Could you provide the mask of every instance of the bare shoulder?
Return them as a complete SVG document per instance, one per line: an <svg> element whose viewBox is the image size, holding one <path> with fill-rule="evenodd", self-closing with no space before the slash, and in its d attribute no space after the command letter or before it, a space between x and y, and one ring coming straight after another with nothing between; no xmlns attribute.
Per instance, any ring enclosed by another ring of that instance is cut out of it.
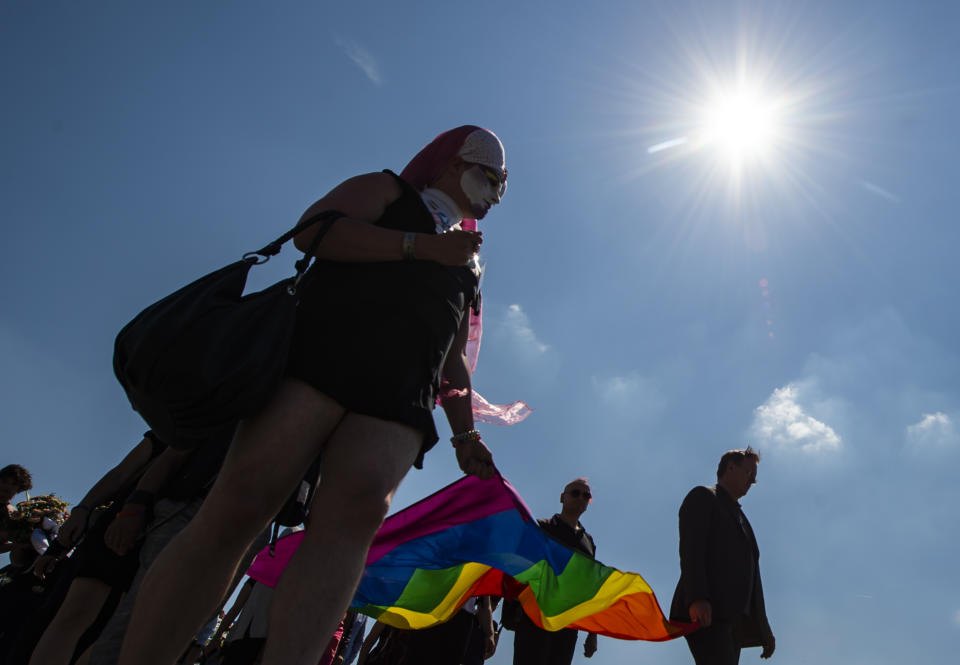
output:
<svg viewBox="0 0 960 665"><path fill-rule="evenodd" d="M380 218L388 205L400 197L402 192L396 177L388 173L376 172L352 177L342 182L308 208L301 217L301 221L319 212L326 210L336 210L351 218L373 222Z"/></svg>
<svg viewBox="0 0 960 665"><path fill-rule="evenodd" d="M346 180L332 190L329 194L344 192L348 193L355 192L361 192L367 195L374 194L379 194L384 197L394 199L398 197L401 192L397 177L387 172L373 172L355 176Z"/></svg>
<svg viewBox="0 0 960 665"><path fill-rule="evenodd" d="M401 190L395 176L388 173L377 172L358 175L343 181L308 209L304 216L323 210L337 210L352 218L370 221L378 220L388 205L401 196Z"/></svg>

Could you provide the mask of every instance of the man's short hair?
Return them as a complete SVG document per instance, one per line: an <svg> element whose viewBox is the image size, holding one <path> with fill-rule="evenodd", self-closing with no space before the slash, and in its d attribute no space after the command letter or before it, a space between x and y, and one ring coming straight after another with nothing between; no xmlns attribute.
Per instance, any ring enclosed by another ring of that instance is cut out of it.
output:
<svg viewBox="0 0 960 665"><path fill-rule="evenodd" d="M744 449L727 450L721 458L717 470L717 477L719 481L730 463L739 465L745 458L754 458L759 464L760 458L760 454L749 446Z"/></svg>
<svg viewBox="0 0 960 665"><path fill-rule="evenodd" d="M572 480L566 484L564 488L564 492L566 492L568 488L572 485L577 483L581 483L589 487L590 485L589 480L585 477L579 477Z"/></svg>
<svg viewBox="0 0 960 665"><path fill-rule="evenodd" d="M20 465L12 464L0 469L0 479L5 479L14 480L19 486L19 492L27 491L33 488L32 477L28 470Z"/></svg>

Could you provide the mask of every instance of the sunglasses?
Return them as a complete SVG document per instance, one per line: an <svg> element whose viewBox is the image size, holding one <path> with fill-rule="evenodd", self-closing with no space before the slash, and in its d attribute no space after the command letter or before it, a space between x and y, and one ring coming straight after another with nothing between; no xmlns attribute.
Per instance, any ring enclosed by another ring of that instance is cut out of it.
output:
<svg viewBox="0 0 960 665"><path fill-rule="evenodd" d="M582 496L588 499L592 498L592 495L590 491L584 490L574 489L570 489L567 493L575 498L579 498Z"/></svg>
<svg viewBox="0 0 960 665"><path fill-rule="evenodd" d="M507 188L506 173L502 174L492 168L481 165L478 165L486 177L500 197L503 197Z"/></svg>

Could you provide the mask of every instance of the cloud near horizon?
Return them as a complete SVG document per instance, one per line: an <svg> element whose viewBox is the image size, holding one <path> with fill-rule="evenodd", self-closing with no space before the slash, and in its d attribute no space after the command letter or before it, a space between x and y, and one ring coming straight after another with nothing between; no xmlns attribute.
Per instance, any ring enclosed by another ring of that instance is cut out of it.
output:
<svg viewBox="0 0 960 665"><path fill-rule="evenodd" d="M926 413L919 422L908 426L906 430L906 442L908 447L916 450L921 449L926 450L937 449L941 450L960 446L960 435L949 415L939 411L934 413Z"/></svg>
<svg viewBox="0 0 960 665"><path fill-rule="evenodd" d="M375 85L380 85L382 81L377 61L370 52L355 42L341 38L337 38L336 42L350 59L354 62Z"/></svg>
<svg viewBox="0 0 960 665"><path fill-rule="evenodd" d="M807 414L800 403L801 385L789 382L785 387L775 389L766 402L755 409L753 422L750 429L751 438L760 446L767 446L786 451L795 451L810 455L825 454L838 451L842 448L842 438L828 425Z"/></svg>
<svg viewBox="0 0 960 665"><path fill-rule="evenodd" d="M548 345L539 340L533 329L529 318L519 304L510 304L507 309L501 323L503 329L514 341L520 348L540 355L550 349Z"/></svg>

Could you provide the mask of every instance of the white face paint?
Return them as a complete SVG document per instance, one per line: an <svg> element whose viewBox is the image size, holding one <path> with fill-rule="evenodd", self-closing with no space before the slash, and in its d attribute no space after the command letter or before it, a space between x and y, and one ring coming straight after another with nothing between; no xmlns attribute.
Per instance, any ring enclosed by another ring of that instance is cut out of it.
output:
<svg viewBox="0 0 960 665"><path fill-rule="evenodd" d="M461 189L471 205L473 216L477 219L482 219L490 208L500 202L500 191L492 182L482 167L474 165L463 173L460 182Z"/></svg>

